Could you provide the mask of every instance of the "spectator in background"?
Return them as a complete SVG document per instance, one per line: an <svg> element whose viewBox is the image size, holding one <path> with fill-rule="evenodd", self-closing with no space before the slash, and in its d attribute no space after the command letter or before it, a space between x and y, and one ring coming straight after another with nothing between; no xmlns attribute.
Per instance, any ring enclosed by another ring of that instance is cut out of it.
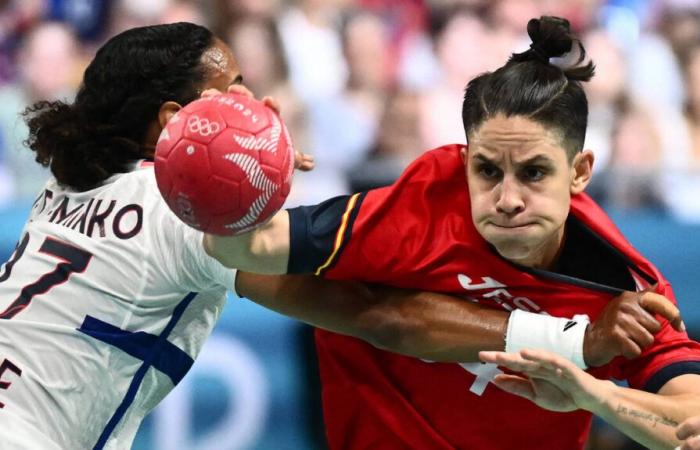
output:
<svg viewBox="0 0 700 450"><path fill-rule="evenodd" d="M17 45L25 38L27 33L34 25L40 21L45 14L47 5L45 0L0 0L0 83L12 80L15 76L14 57L13 53Z"/></svg>
<svg viewBox="0 0 700 450"><path fill-rule="evenodd" d="M668 43L682 66L686 65L690 56L691 50L694 44L700 37L700 4L694 0L668 0L659 2L661 7L660 19L658 24L658 28L661 34L667 39Z"/></svg>
<svg viewBox="0 0 700 450"><path fill-rule="evenodd" d="M32 199L48 177L48 172L33 161L33 155L24 148L23 141L27 138L28 132L26 125L18 115L28 105L42 99L55 100L72 98L79 82L82 66L75 36L67 26L59 23L47 22L40 24L30 32L20 49L18 59L20 82L16 84L9 84L0 88L0 126L4 147L4 160L14 181L14 197L20 199ZM11 199L9 195L3 195L6 201Z"/></svg>
<svg viewBox="0 0 700 450"><path fill-rule="evenodd" d="M212 29L217 35L226 36L234 23L239 23L243 20L252 19L263 19L276 20L282 13L282 0L210 0L211 11L209 19L212 25Z"/></svg>
<svg viewBox="0 0 700 450"><path fill-rule="evenodd" d="M363 162L348 171L351 192L359 192L392 184L410 163L420 155L424 149L421 145L421 141L418 129L419 119L419 97L417 93L405 90L398 90L387 99L383 116L380 122L374 147Z"/></svg>
<svg viewBox="0 0 700 450"><path fill-rule="evenodd" d="M595 149L595 164L597 173L587 191L591 195L603 204L616 207L639 206L650 203L658 203L653 190L647 182L652 178L651 186L657 186L653 181L655 169L658 163L658 139L649 137L653 132L640 113L632 111L625 87L627 68L623 52L614 39L604 29L596 29L588 33L584 38L591 58L595 60L597 72L605 75L594 77L584 88L589 100L589 125L586 135L585 148ZM641 165L647 175L638 177L636 168ZM615 154L613 156L613 142L617 142ZM635 135L640 126L642 131L639 137ZM644 141L637 144L637 138ZM639 161L634 158L647 158Z"/></svg>
<svg viewBox="0 0 700 450"><path fill-rule="evenodd" d="M202 25L206 20L202 7L191 0L152 0L148 1L136 0L115 0L109 26L109 34L114 35L131 28L162 23L172 23L180 21L185 21Z"/></svg>
<svg viewBox="0 0 700 450"><path fill-rule="evenodd" d="M660 186L658 171L662 158L662 138L660 128L655 121L655 112L636 104L632 103L623 106L618 114L611 144L611 158L609 163L608 178L609 182L606 187L606 196L608 200L608 206L628 209L632 208L661 207Z"/></svg>
<svg viewBox="0 0 700 450"><path fill-rule="evenodd" d="M677 138L680 143L686 143L686 145L678 145L674 154L674 163L670 170L662 169L664 199L670 210L678 219L700 223L700 203L698 199L700 195L700 37L687 50L687 57L684 69L686 92L686 99L682 131Z"/></svg>
<svg viewBox="0 0 700 450"><path fill-rule="evenodd" d="M461 129L460 114L464 88L467 82L479 74L496 68L502 60L506 59L514 44L509 39L511 35L487 23L468 8L458 7L439 10L435 12L431 26L435 52L442 74L435 84L425 92L420 101L420 129L423 142L425 148L434 148L447 142L454 143L465 143L465 138Z"/></svg>
<svg viewBox="0 0 700 450"><path fill-rule="evenodd" d="M616 120L626 100L625 81L627 73L626 62L620 48L610 35L600 28L586 34L583 40L587 43L587 52L596 63L596 71L605 75L594 77L584 87L589 103L589 125L586 135L585 148L595 149L595 158L596 170L606 169L611 159L611 138Z"/></svg>
<svg viewBox="0 0 700 450"><path fill-rule="evenodd" d="M631 152L650 159L642 168L637 164L625 166L628 174L640 170L638 186L644 187L643 178L648 178L656 192L653 202L658 204L660 180L651 181L652 172L657 171L662 165L664 171L670 171L679 166L679 149L689 145L684 137L683 112L683 104L685 96L681 66L678 58L674 52L668 34L669 26L663 24L673 18L675 6L668 1L659 1L660 9L653 25L642 32L638 39L627 50L628 70L627 89L632 110L626 117L621 119L619 132L615 137L615 150L620 156L619 163L627 165L625 154ZM644 206L648 201L630 202L629 206L634 207Z"/></svg>
<svg viewBox="0 0 700 450"><path fill-rule="evenodd" d="M341 11L339 3L345 0L296 0L294 6L290 7L281 17L279 24L285 52L290 69L290 80L295 89L305 102L334 95L341 91L347 78L347 67L343 57L341 41L337 26Z"/></svg>
<svg viewBox="0 0 700 450"><path fill-rule="evenodd" d="M111 8L116 0L46 0L46 17L53 21L59 21L67 24L74 30L78 38L83 42L95 42L103 38L108 24Z"/></svg>
<svg viewBox="0 0 700 450"><path fill-rule="evenodd" d="M344 54L348 69L347 83L340 92L310 102L311 126L314 146L313 150L319 171L306 179L315 189L313 200L319 201L328 197L349 192L345 171L363 161L374 143L379 122L383 114L386 94L390 84L392 70L389 64L389 39L387 25L376 15L368 11L353 11L346 16L341 33ZM316 187L323 186L323 190Z"/></svg>

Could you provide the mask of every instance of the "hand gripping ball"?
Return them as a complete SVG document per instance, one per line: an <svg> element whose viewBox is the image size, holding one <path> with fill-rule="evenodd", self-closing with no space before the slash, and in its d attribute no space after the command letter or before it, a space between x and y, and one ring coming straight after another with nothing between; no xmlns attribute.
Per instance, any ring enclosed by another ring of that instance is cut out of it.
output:
<svg viewBox="0 0 700 450"><path fill-rule="evenodd" d="M265 222L281 208L290 190L294 166L294 150L287 129L276 113L260 101L238 94L222 94L193 101L175 114L162 131L156 146L155 159L155 174L159 189L169 207L182 221L199 230L216 235L234 235L248 231Z"/></svg>

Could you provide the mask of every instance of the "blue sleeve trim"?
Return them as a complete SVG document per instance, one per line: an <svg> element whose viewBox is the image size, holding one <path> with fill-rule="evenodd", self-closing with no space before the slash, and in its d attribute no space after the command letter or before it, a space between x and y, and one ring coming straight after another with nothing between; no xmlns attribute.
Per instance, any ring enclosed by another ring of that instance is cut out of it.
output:
<svg viewBox="0 0 700 450"><path fill-rule="evenodd" d="M337 232L341 224L343 215L348 204L350 196L338 196L325 201L317 205L296 207L288 210L290 222L290 252L287 273L292 274L314 273L318 267L326 261L333 251Z"/></svg>
<svg viewBox="0 0 700 450"><path fill-rule="evenodd" d="M643 388L643 390L651 393L656 393L670 380L681 375L690 374L695 374L700 375L700 361L681 361L669 365L656 372L647 382Z"/></svg>

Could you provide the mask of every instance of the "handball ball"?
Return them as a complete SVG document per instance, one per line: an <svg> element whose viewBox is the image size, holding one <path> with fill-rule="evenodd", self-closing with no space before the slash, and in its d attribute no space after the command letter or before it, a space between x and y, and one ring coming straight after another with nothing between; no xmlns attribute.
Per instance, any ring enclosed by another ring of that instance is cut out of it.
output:
<svg viewBox="0 0 700 450"><path fill-rule="evenodd" d="M280 209L289 193L294 166L294 151L287 129L276 113L260 101L238 94L223 94L196 100L177 112L165 126L156 145L155 158L155 175L159 189L170 209L182 220L193 228L216 235L234 235L248 231L265 222Z"/></svg>

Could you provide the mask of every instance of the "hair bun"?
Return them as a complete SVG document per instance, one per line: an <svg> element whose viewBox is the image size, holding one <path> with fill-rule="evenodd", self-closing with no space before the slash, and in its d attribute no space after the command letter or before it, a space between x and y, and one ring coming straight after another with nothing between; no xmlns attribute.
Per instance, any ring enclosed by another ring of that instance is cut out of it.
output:
<svg viewBox="0 0 700 450"><path fill-rule="evenodd" d="M569 21L563 18L548 16L543 16L538 19L531 19L527 25L527 32L532 41L530 48L536 57L544 62L548 62L549 58L562 56L571 51L573 40Z"/></svg>

